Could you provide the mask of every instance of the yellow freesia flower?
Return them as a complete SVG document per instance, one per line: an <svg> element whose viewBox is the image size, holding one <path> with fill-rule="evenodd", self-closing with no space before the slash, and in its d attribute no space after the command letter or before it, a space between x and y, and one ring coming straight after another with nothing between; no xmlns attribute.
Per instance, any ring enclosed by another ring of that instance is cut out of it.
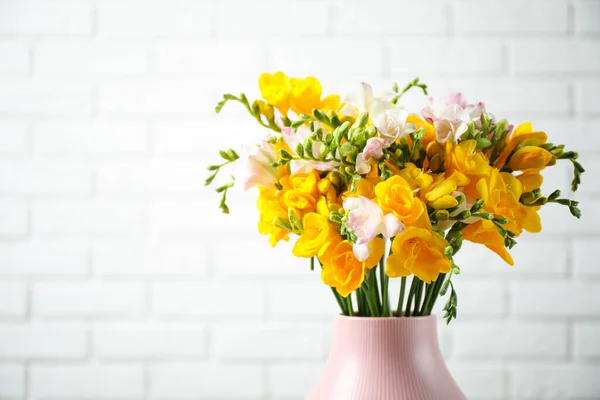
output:
<svg viewBox="0 0 600 400"><path fill-rule="evenodd" d="M506 161L512 152L519 146L539 146L547 142L547 136L545 132L538 131L534 133L531 122L526 122L521 124L514 130L509 138L507 138L506 145L494 163L494 166L500 169L505 165Z"/></svg>
<svg viewBox="0 0 600 400"><path fill-rule="evenodd" d="M484 220L483 219L471 224L470 224L462 230L463 239L476 243L482 244L497 254L506 262L510 265L514 265L514 262L510 254L504 245L504 240L498 231L495 225L492 221Z"/></svg>
<svg viewBox="0 0 600 400"><path fill-rule="evenodd" d="M419 199L415 197L414 193L409 184L404 178L394 175L387 180L378 183L375 189L377 200L384 214L392 213L402 222L409 225L415 223L424 212L425 208L423 204Z"/></svg>
<svg viewBox="0 0 600 400"><path fill-rule="evenodd" d="M406 180L410 186L413 191L418 189L420 192L426 190L433 182L433 178L431 175L424 172L423 169L419 168L414 164L409 162L405 164L403 169L398 172L398 175Z"/></svg>
<svg viewBox="0 0 600 400"><path fill-rule="evenodd" d="M383 255L385 246L383 239L376 237L369 246L371 251L369 258L361 263L354 255L352 243L345 240L328 247L324 254L319 258L323 265L321 274L322 280L327 285L335 288L341 296L346 297L360 286L364 280L366 270L374 267Z"/></svg>
<svg viewBox="0 0 600 400"><path fill-rule="evenodd" d="M481 177L488 176L492 169L486 156L482 153L476 150L477 141L473 140L466 140L450 148L445 160L446 176L454 180L458 187L464 187L465 194L473 197L477 197L474 185Z"/></svg>
<svg viewBox="0 0 600 400"><path fill-rule="evenodd" d="M448 243L443 237L429 229L409 226L403 232L396 236L392 243L392 254L388 256L386 263L386 274L391 278L407 276L413 274L428 284L437 279L440 273L446 273L450 272L451 266L450 260L446 257L444 252Z"/></svg>
<svg viewBox="0 0 600 400"><path fill-rule="evenodd" d="M329 223L328 217L320 215L316 213L308 213L302 218L303 227L301 235L294 246L292 252L295 256L308 258L316 256L320 254L321 249L324 249L327 243L337 242L341 239L335 227Z"/></svg>
<svg viewBox="0 0 600 400"><path fill-rule="evenodd" d="M445 209L454 207L458 205L458 202L452 193L457 190L457 184L453 179L445 178L443 174L439 174L434 181L424 192L425 199L428 203L428 205L435 209Z"/></svg>
<svg viewBox="0 0 600 400"><path fill-rule="evenodd" d="M314 170L306 174L293 174L285 176L279 180L282 188L278 193L279 200L287 207L294 208L304 213L314 211L316 205L319 198L318 184L319 176Z"/></svg>
<svg viewBox="0 0 600 400"><path fill-rule="evenodd" d="M262 96L267 102L269 104L276 108L284 115L286 115L290 107L290 99L292 87L288 78L283 72L279 71L274 74L264 73L259 77L259 86Z"/></svg>
<svg viewBox="0 0 600 400"><path fill-rule="evenodd" d="M260 212L258 227L259 232L262 234L269 235L269 241L272 246L274 246L281 240L289 240L289 231L278 226L273 222L280 218L280 219L287 221L288 219L288 214L287 209L283 207L277 198L276 189L274 188L258 187L259 193L257 201L257 207Z"/></svg>
<svg viewBox="0 0 600 400"><path fill-rule="evenodd" d="M524 146L515 152L510 159L509 166L512 170L524 171L525 170L534 170L539 171L544 168L554 157L550 152L540 147L532 146Z"/></svg>
<svg viewBox="0 0 600 400"><path fill-rule="evenodd" d="M521 182L524 192L531 192L536 189L540 188L543 182L543 176L539 172L535 171L527 171L515 177Z"/></svg>

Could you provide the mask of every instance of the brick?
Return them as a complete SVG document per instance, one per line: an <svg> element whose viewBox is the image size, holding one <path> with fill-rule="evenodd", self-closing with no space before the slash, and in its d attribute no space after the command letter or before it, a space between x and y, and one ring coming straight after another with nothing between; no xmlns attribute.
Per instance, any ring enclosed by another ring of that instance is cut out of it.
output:
<svg viewBox="0 0 600 400"><path fill-rule="evenodd" d="M212 113L214 109L214 99L211 99L205 83L183 82L173 82L133 83L115 83L100 87L98 93L98 108L101 113L122 114L185 114Z"/></svg>
<svg viewBox="0 0 600 400"><path fill-rule="evenodd" d="M324 367L323 363L297 363L289 363L270 365L267 370L267 378L268 386L273 397L279 399L298 398L302 398L307 395L310 389L315 385L320 374Z"/></svg>
<svg viewBox="0 0 600 400"><path fill-rule="evenodd" d="M0 236L21 236L27 234L28 230L28 211L26 205L21 202L6 200L0 200Z"/></svg>
<svg viewBox="0 0 600 400"><path fill-rule="evenodd" d="M99 168L97 174L97 189L100 194L197 194L206 191L199 181L202 176L207 174L205 161L189 161L155 160L151 161L107 163Z"/></svg>
<svg viewBox="0 0 600 400"><path fill-rule="evenodd" d="M64 241L55 243L0 243L0 275L5 276L33 276L38 277L65 276L81 276L87 274L88 269L87 262L88 257L86 247L79 242L75 241Z"/></svg>
<svg viewBox="0 0 600 400"><path fill-rule="evenodd" d="M566 115L570 109L569 96L569 86L566 82L522 80L500 78L496 79L486 78L471 78L467 80L459 79L452 80L452 85L445 85L448 90L462 92L470 103L484 102L488 110L499 118L506 117L510 114L527 115L529 119L536 115L549 116ZM431 90L431 94L435 97L445 95L447 91L441 92L436 85L436 91Z"/></svg>
<svg viewBox="0 0 600 400"><path fill-rule="evenodd" d="M145 208L137 202L81 201L48 201L38 203L33 205L33 228L35 232L46 234L138 234L145 231L147 215Z"/></svg>
<svg viewBox="0 0 600 400"><path fill-rule="evenodd" d="M458 357L465 358L477 358L482 359L499 358L527 360L531 359L558 358L565 357L568 351L567 326L563 324L556 324L518 323L510 324L509 322L480 324L476 322L472 323L462 322L453 328L453 350Z"/></svg>
<svg viewBox="0 0 600 400"><path fill-rule="evenodd" d="M273 248L263 236L254 240L249 240L237 243L235 252L231 252L231 245L223 243L218 245L213 248L217 274L229 277L244 276L291 276L304 277L308 279L314 277L315 273L310 271L310 264L309 259L294 257L291 252L293 247L291 243L281 242ZM260 262L249 267L248 260L260 260ZM316 269L320 268L316 261Z"/></svg>
<svg viewBox="0 0 600 400"><path fill-rule="evenodd" d="M216 317L255 317L262 315L265 301L260 285L252 283L220 282L204 282L195 284L189 283L164 283L152 285L152 303L154 307L154 312L158 315ZM238 293L241 297L226 294Z"/></svg>
<svg viewBox="0 0 600 400"><path fill-rule="evenodd" d="M34 125L34 150L39 153L46 154L89 154L93 155L107 153L142 153L146 151L147 145L147 136L146 127L143 122L129 121L117 121L98 120L91 122L71 121L67 122L57 121L42 121Z"/></svg>
<svg viewBox="0 0 600 400"><path fill-rule="evenodd" d="M188 399L227 399L232 398L261 399L265 389L262 377L262 367L258 365L248 365L242 364L230 365L218 365L203 363L196 364L190 363L172 363L161 365L151 366L151 378L152 384L150 390L152 397L158 399L171 399L175 398Z"/></svg>
<svg viewBox="0 0 600 400"><path fill-rule="evenodd" d="M125 325L121 324L117 326L99 327L93 330L93 352L97 357L115 359L132 359L130 360L183 357L187 358L194 357L204 357L207 353L206 329L201 326L179 326L170 324L162 326L134 325L130 324Z"/></svg>
<svg viewBox="0 0 600 400"><path fill-rule="evenodd" d="M478 33L483 34L512 34L516 35L542 33L567 33L567 3L563 1L548 1L536 0L524 2L517 1L495 2L471 0L454 4L454 20L453 25L455 33L464 34Z"/></svg>
<svg viewBox="0 0 600 400"><path fill-rule="evenodd" d="M4 154L21 155L27 152L29 147L29 128L27 122L18 121L0 120L0 153Z"/></svg>
<svg viewBox="0 0 600 400"><path fill-rule="evenodd" d="M90 6L82 5L70 4L66 7L62 4L58 3L52 4L45 3L41 4L21 4L14 2L3 6L2 14L0 16L0 35L66 35L89 36L92 32L92 11Z"/></svg>
<svg viewBox="0 0 600 400"><path fill-rule="evenodd" d="M589 114L600 115L600 80L593 80L589 81L584 81L580 83L579 89L580 95L578 107L580 113Z"/></svg>
<svg viewBox="0 0 600 400"><path fill-rule="evenodd" d="M515 285L513 295L514 313L517 315L543 317L552 317L599 316L600 310L597 306L600 302L600 284L596 283L571 282L555 283L528 282Z"/></svg>
<svg viewBox="0 0 600 400"><path fill-rule="evenodd" d="M27 290L24 283L16 282L0 282L0 317L25 317L27 306Z"/></svg>
<svg viewBox="0 0 600 400"><path fill-rule="evenodd" d="M600 43L591 40L585 41L580 39L575 41L563 39L536 39L534 40L519 40L514 45L514 64L516 73L532 74L547 73L593 73L600 70Z"/></svg>
<svg viewBox="0 0 600 400"><path fill-rule="evenodd" d="M292 323L273 323L247 324L230 323L214 326L211 342L214 347L214 351L220 359L249 360L318 360L323 359L326 353L324 342L326 331L326 326Z"/></svg>
<svg viewBox="0 0 600 400"><path fill-rule="evenodd" d="M154 69L162 73L179 73L226 74L234 75L245 74L255 77L265 71L265 54L264 47L253 41L214 40L214 41L190 44L184 43L160 43L155 46L153 53ZM244 60L244 67L242 72L239 66L240 60Z"/></svg>
<svg viewBox="0 0 600 400"><path fill-rule="evenodd" d="M582 322L575 325L575 353L579 358L586 359L596 359L600 358L600 344L598 340L600 336L600 323L588 323Z"/></svg>
<svg viewBox="0 0 600 400"><path fill-rule="evenodd" d="M101 36L122 37L166 37L207 36L211 34L213 21L212 14L212 6L208 3L196 3L191 7L178 7L168 3L158 4L149 3L142 8L134 5L120 4L103 4L98 11L98 31Z"/></svg>
<svg viewBox="0 0 600 400"><path fill-rule="evenodd" d="M171 243L161 243L152 245L119 241L108 243L95 244L92 249L93 257L93 267L95 272L107 276L134 277L154 277L159 278L173 276L186 276L203 277L207 268L207 259L205 248L196 241L186 241Z"/></svg>
<svg viewBox="0 0 600 400"><path fill-rule="evenodd" d="M586 34L600 34L600 3L594 0L579 0L575 2L575 32Z"/></svg>
<svg viewBox="0 0 600 400"><path fill-rule="evenodd" d="M25 368L19 365L0 365L0 396L7 398L20 397L25 396Z"/></svg>
<svg viewBox="0 0 600 400"><path fill-rule="evenodd" d="M316 2L291 1L287 2L267 1L261 3L260 8L269 12L257 12L257 5L252 3L226 0L218 2L217 10L217 35L223 37L274 36L313 36L326 35L328 28L328 15L327 10L322 3ZM252 18L247 17L252 14Z"/></svg>
<svg viewBox="0 0 600 400"><path fill-rule="evenodd" d="M31 374L31 393L38 398L54 398L71 399L94 398L108 398L135 399L142 397L144 390L144 376L143 369L139 366L99 366L77 365L60 365L44 366L40 365L32 367Z"/></svg>
<svg viewBox="0 0 600 400"><path fill-rule="evenodd" d="M448 367L453 377L465 395L470 399L475 399L498 400L505 399L506 375L501 366L489 365L466 364L462 362L454 364L449 362Z"/></svg>
<svg viewBox="0 0 600 400"><path fill-rule="evenodd" d="M296 319L299 317L318 317L330 319L334 315L339 312L339 307L330 289L320 281L320 273L318 269L314 272L311 280L306 282L277 282L267 287L267 296L268 314L272 317L279 319Z"/></svg>
<svg viewBox="0 0 600 400"><path fill-rule="evenodd" d="M90 194L92 189L92 170L86 163L56 162L0 161L0 193L14 195L81 195Z"/></svg>
<svg viewBox="0 0 600 400"><path fill-rule="evenodd" d="M35 53L35 69L37 73L44 75L66 75L70 76L79 74L84 75L88 74L99 75L105 74L110 75L139 75L147 72L148 50L144 45L115 42L101 42L97 43L83 42L48 42L38 44Z"/></svg>
<svg viewBox="0 0 600 400"><path fill-rule="evenodd" d="M471 281L466 280L469 275L469 270L465 268L461 268L464 274L459 279L453 280L459 299L459 303L458 312L460 316L475 316L480 317L501 316L506 315L507 311L506 289L500 282L493 282ZM444 315L443 309L448 296L442 298L438 298L432 313L439 315ZM397 295L392 299L398 299Z"/></svg>
<svg viewBox="0 0 600 400"><path fill-rule="evenodd" d="M228 118L224 116L216 120L212 119L197 121L180 121L156 122L151 128L154 141L154 150L160 154L187 154L194 153L209 154L212 160L218 161L218 150L229 148L240 150L239 144L242 140L246 142L254 141L259 142L268 131L250 120L250 116L244 115L245 118ZM227 132L227 135L214 135L214 132ZM230 106L235 108L235 104Z"/></svg>
<svg viewBox="0 0 600 400"><path fill-rule="evenodd" d="M315 75L324 76L340 74L340 66L344 65L342 73L352 76L363 74L376 74L380 75L383 71L382 46L379 41L358 39L349 39L341 40L307 39L300 42L291 40L281 43L273 43L269 48L271 49L270 70L281 70L292 76L298 76ZM298 57L298 50L300 46L310 49L311 57ZM369 49L370 57L357 57L357 49ZM335 63L330 59L333 50L335 54ZM358 86L358 79L354 78ZM346 90L351 92L352 88Z"/></svg>
<svg viewBox="0 0 600 400"><path fill-rule="evenodd" d="M548 135L551 142L559 144L565 144L567 149L575 149L581 154L600 152L600 143L596 143L593 139L593 126L597 125L600 121L592 119L585 119L583 120L566 118L550 118L536 119L534 126L535 129L545 131Z"/></svg>
<svg viewBox="0 0 600 400"><path fill-rule="evenodd" d="M569 234L582 235L593 233L600 231L600 209L592 197L586 197L582 196L577 196L580 202L579 207L582 213L582 219L577 219L572 216L566 207L555 204L547 205L539 211L544 231L546 235L554 234L559 235ZM572 196L565 196L566 197L574 197Z"/></svg>
<svg viewBox="0 0 600 400"><path fill-rule="evenodd" d="M502 45L496 41L487 40L485 41L458 39L442 39L413 41L405 39L400 41L390 41L389 46L391 53L391 73L407 73L423 74L428 73L471 74L494 74L501 73L505 68L504 49ZM410 62L407 62L407 54L410 54ZM418 21L421 26L428 26ZM479 54L473 58L472 54Z"/></svg>
<svg viewBox="0 0 600 400"><path fill-rule="evenodd" d="M255 199L243 201L242 199L248 199L249 195L242 195L241 193L229 194L227 203L230 209L230 215L222 214L218 207L220 198L217 194L208 192L209 200L200 202L184 200L174 201L157 201L153 204L151 209L153 229L160 235L207 234L211 235L220 234L251 234L255 237L259 236L256 230L256 225L258 221L258 212L253 205Z"/></svg>
<svg viewBox="0 0 600 400"><path fill-rule="evenodd" d="M573 247L574 245L573 260L574 272L578 275L585 277L600 277L600 269L596 261L598 243L596 240L588 239L581 239L574 242Z"/></svg>
<svg viewBox="0 0 600 400"><path fill-rule="evenodd" d="M596 399L600 390L600 383L597 378L600 376L600 367L596 366L556 365L525 366L513 368L511 379L513 383L515 392L523 399L564 399L568 398L587 399Z"/></svg>
<svg viewBox="0 0 600 400"><path fill-rule="evenodd" d="M0 66L0 75L18 75L25 76L29 74L30 65L29 49L27 45L18 42L0 41L0 57L3 61Z"/></svg>
<svg viewBox="0 0 600 400"><path fill-rule="evenodd" d="M134 316L142 314L145 304L145 294L144 287L137 283L41 283L33 285L33 311L36 315L48 317L100 317L123 316Z"/></svg>
<svg viewBox="0 0 600 400"><path fill-rule="evenodd" d="M25 325L17 324L4 324L0 325L0 358L17 359L74 359L83 358L86 353L86 329L75 326L63 326L45 323L43 324L29 324Z"/></svg>
<svg viewBox="0 0 600 400"><path fill-rule="evenodd" d="M436 2L427 4L407 2L385 1L379 1L375 7L367 7L360 1L346 1L336 5L333 10L334 16L332 26L334 34L345 35L380 35L385 36L394 35L443 34L446 29L446 13L443 2Z"/></svg>
<svg viewBox="0 0 600 400"><path fill-rule="evenodd" d="M30 114L71 115L80 115L85 116L91 114L92 102L92 93L91 86L84 84L68 84L22 82L24 83L0 83L0 112L5 113Z"/></svg>
<svg viewBox="0 0 600 400"><path fill-rule="evenodd" d="M496 279L513 279L518 280L528 276L565 276L567 268L567 246L564 241L554 240L547 240L543 241L532 239L525 233L523 236L517 239L518 244L510 251L515 265L511 266L493 252L484 246L468 242L463 243L463 247L456 257L456 262L467 276L492 276ZM542 224L544 228L545 222L542 218Z"/></svg>

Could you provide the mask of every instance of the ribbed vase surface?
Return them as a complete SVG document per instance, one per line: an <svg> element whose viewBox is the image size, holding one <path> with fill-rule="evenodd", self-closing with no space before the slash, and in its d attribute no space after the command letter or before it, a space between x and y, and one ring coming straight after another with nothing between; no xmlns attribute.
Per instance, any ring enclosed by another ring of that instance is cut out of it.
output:
<svg viewBox="0 0 600 400"><path fill-rule="evenodd" d="M449 372L442 357L438 342L436 320L434 316L377 318L336 316L333 343L325 368L306 400L461 400L466 399Z"/></svg>

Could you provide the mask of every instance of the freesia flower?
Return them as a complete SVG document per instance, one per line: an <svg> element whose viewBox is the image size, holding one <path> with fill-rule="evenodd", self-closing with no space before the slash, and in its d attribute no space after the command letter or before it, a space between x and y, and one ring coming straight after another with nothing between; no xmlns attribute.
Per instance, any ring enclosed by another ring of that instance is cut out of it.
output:
<svg viewBox="0 0 600 400"><path fill-rule="evenodd" d="M349 210L348 218L346 225L352 229L357 238L356 244L354 244L353 249L354 254L359 261L363 261L369 257L370 253L368 245L377 235L382 234L385 238L390 238L403 231L404 226L396 216L391 213L385 214L376 202L365 197L361 196L356 198L347 198L343 203L344 210Z"/></svg>
<svg viewBox="0 0 600 400"><path fill-rule="evenodd" d="M388 147L390 144L387 139L374 137L369 139L368 139L363 152L359 153L356 160L356 171L360 174L367 174L370 170L370 162L374 160L376 161L380 160L383 156L383 149Z"/></svg>
<svg viewBox="0 0 600 400"><path fill-rule="evenodd" d="M272 167L270 163L278 161L278 156L274 145L265 139L259 144L252 147L245 161L241 167L241 174L243 177L245 191L256 186L263 186L267 187L274 186L283 175L282 169L278 167Z"/></svg>
<svg viewBox="0 0 600 400"><path fill-rule="evenodd" d="M468 105L462 93L451 93L442 101L435 101L431 96L429 99L430 104L422 110L422 114L426 121L434 125L437 141L441 143L444 143L451 138L455 140L459 138L468 128L467 124L473 120L478 120L482 112L486 111L483 103L479 103L474 105Z"/></svg>
<svg viewBox="0 0 600 400"><path fill-rule="evenodd" d="M341 163L334 161L319 161L299 159L290 161L290 171L292 174L303 173L308 173L314 170L325 171L330 171L338 167ZM299 143L303 145L312 133L308 126L300 126L295 131L289 127L283 127L282 130L283 141L287 144L291 151L292 155L297 156L296 148ZM314 141L311 149L305 149L305 152L310 151L313 157L320 158L320 150L324 143ZM315 130L319 127L318 123L315 123Z"/></svg>
<svg viewBox="0 0 600 400"><path fill-rule="evenodd" d="M355 93L347 95L344 99L345 105L340 111L340 114L356 117L362 112L366 111L372 116L380 113L392 107L391 101L396 94L392 92L385 92L374 96L372 88L369 84L362 82L359 87L359 90Z"/></svg>
<svg viewBox="0 0 600 400"><path fill-rule="evenodd" d="M450 272L451 266L450 260L445 256L445 249L448 243L444 238L431 230L412 226L406 228L406 230L397 236L392 243L392 254L387 258L386 267L386 272L389 277L397 277L408 276L412 274L427 283L430 283L438 278L440 273L446 273Z"/></svg>
<svg viewBox="0 0 600 400"><path fill-rule="evenodd" d="M377 184L375 191L377 197L377 201L384 213L391 213L397 217L400 221L406 224L414 224L425 211L423 203L416 197L408 182L402 177L395 175L386 180Z"/></svg>
<svg viewBox="0 0 600 400"><path fill-rule="evenodd" d="M391 143L412 132L415 130L415 125L406 122L409 115L407 111L399 107L395 107L386 109L373 117L373 124L378 129L380 136Z"/></svg>
<svg viewBox="0 0 600 400"><path fill-rule="evenodd" d="M292 252L295 256L309 258L318 255L329 243L342 241L337 231L329 222L327 216L323 216L316 213L308 213L303 218L303 230L301 235L295 244Z"/></svg>

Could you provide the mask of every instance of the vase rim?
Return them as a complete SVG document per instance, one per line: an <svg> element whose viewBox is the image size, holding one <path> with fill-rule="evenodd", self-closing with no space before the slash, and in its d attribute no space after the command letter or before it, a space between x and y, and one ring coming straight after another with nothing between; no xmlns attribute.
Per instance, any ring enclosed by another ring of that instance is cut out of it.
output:
<svg viewBox="0 0 600 400"><path fill-rule="evenodd" d="M398 317L395 315L391 317L381 317L359 316L349 316L341 314L337 314L336 319L348 321L410 321L419 321L417 320L426 321L438 318L435 314L423 316L413 316L405 317L407 316Z"/></svg>

